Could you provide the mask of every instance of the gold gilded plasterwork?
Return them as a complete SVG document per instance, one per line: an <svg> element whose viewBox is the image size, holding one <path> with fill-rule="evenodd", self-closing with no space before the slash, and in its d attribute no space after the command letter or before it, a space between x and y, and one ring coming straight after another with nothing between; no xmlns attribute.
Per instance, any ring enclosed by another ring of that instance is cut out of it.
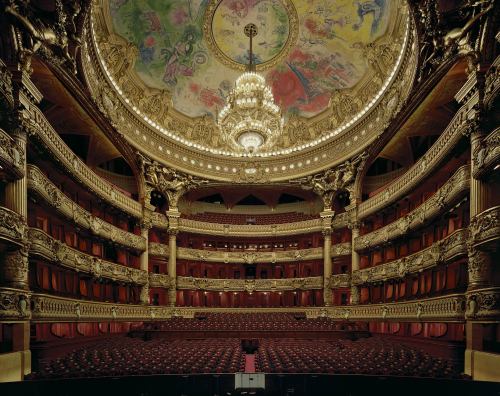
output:
<svg viewBox="0 0 500 396"><path fill-rule="evenodd" d="M109 78L104 71L97 55L97 48L94 44L90 24L83 47L86 54L83 58L83 65L89 87L98 105L102 110L103 96L112 98L113 106L109 109L104 109L104 113L110 117L118 128L134 146L158 160L195 175L205 175L217 180L239 180L238 170L247 168L247 159L228 155L229 151L220 146L213 148L213 153L205 149L206 141L200 142L189 140L188 136L193 134L193 121L169 108L167 115L172 121L166 124L175 127L175 131L171 131L162 124L166 132L159 132L155 115L142 120L130 107L122 96L114 94L115 88L111 87ZM293 153L287 149L277 156L260 157L259 162L268 181L289 179L292 173L298 176L307 174L331 164L332 158L339 161L347 159L353 151L368 144L382 132L403 104L410 89L415 73L416 57L411 45L415 38L413 33L409 35L404 49L402 40L407 30L407 10L392 21L392 31L399 39L391 38L390 43L401 50L401 62L388 93L375 102L373 109L355 122L348 121L349 126L334 138L325 138L338 122L330 118L331 109L313 119L303 120L308 126L308 134L323 139L312 149L305 143L297 148ZM97 5L94 10L93 26L97 40L107 35L98 32L105 27L102 9ZM373 91L374 76L370 76L354 87L352 92L345 94L351 96L360 96L352 93L356 90L363 90L363 96ZM216 142L217 132L205 125L213 134L208 133L208 141ZM140 99L149 96L149 91L142 89L135 93ZM297 121L290 124L300 133L306 129L297 127ZM142 112L136 101L128 98L129 102ZM276 148L289 146L290 142L280 142ZM170 138L167 132L178 134L177 140ZM135 86L138 80L132 80L128 87ZM125 92L125 86L120 91Z"/></svg>
<svg viewBox="0 0 500 396"><path fill-rule="evenodd" d="M219 62L231 68L242 72L246 70L247 65L235 61L226 55L218 46L213 34L212 26L214 14L222 0L209 0L205 13L203 23L203 33L205 41L212 52ZM280 63L288 54L290 50L296 43L299 32L299 20L297 12L291 0L279 0L287 14L289 25L288 27L289 31L287 41L278 54L271 59L262 63L256 64L255 68L258 72L270 69Z"/></svg>

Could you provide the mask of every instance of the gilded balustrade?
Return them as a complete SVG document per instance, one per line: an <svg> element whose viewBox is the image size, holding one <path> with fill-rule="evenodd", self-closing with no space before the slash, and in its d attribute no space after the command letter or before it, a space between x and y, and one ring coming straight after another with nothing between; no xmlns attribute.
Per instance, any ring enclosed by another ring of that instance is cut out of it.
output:
<svg viewBox="0 0 500 396"><path fill-rule="evenodd" d="M95 235L134 250L139 251L144 251L146 247L146 240L142 237L126 231L111 224L92 214L74 202L63 193L34 165L28 165L27 171L28 175L28 189L34 192L47 203L68 219L74 221L78 226L91 231Z"/></svg>
<svg viewBox="0 0 500 396"><path fill-rule="evenodd" d="M55 239L43 231L35 228L31 228L27 231L30 243L29 251L30 255L39 256L66 268L80 272L88 273L97 278L106 278L121 282L125 282L140 285L146 284L148 280L148 275L146 271L141 270L110 262L87 254L79 251Z"/></svg>
<svg viewBox="0 0 500 396"><path fill-rule="evenodd" d="M426 177L437 168L441 162L451 150L468 131L471 126L470 121L466 118L469 111L468 105L463 105L456 113L451 121L430 149L406 172L391 183L381 192L363 202L359 205L358 214L360 220L376 212L401 199L421 184Z"/></svg>
<svg viewBox="0 0 500 396"><path fill-rule="evenodd" d="M243 291L247 292L262 291L269 291L304 290L323 289L323 277L292 278L278 279L225 279L203 278L187 277L177 276L177 289L199 290L210 291Z"/></svg>
<svg viewBox="0 0 500 396"><path fill-rule="evenodd" d="M394 239L404 236L409 232L423 226L442 213L446 209L455 203L470 188L470 166L464 165L457 170L450 179L422 204L412 211L403 217L381 228L356 238L354 248L357 251L380 245Z"/></svg>
<svg viewBox="0 0 500 396"><path fill-rule="evenodd" d="M197 260L209 262L238 263L252 264L255 263L271 263L312 260L323 258L323 248L318 248L263 252L259 251L242 251L240 252L228 251L208 250L177 247L177 258L191 260ZM150 256L168 257L169 253L169 246L165 244L150 242L148 251ZM334 257L342 256L351 254L351 243L343 243L332 246L331 255Z"/></svg>
<svg viewBox="0 0 500 396"><path fill-rule="evenodd" d="M355 271L352 273L352 283L357 286L369 283L384 281L391 279L403 278L408 274L413 274L437 266L438 264L447 262L457 257L467 255L467 243L469 235L468 229L461 229L456 231L444 239L435 243L429 247L413 254L399 259L372 267Z"/></svg>
<svg viewBox="0 0 500 396"><path fill-rule="evenodd" d="M69 320L95 321L99 320L108 321L142 321L168 319L172 317L178 317L193 318L196 312L241 313L263 313L280 312L305 313L308 318L328 317L334 320L343 321L369 320L380 321L390 320L397 321L431 321L464 322L466 308L465 297L461 294L456 294L415 301L381 304L334 307L284 308L202 308L198 307L188 308L179 308L173 307L118 304L79 300L43 294L34 293L31 298L32 302L32 318L34 322L52 320L56 321Z"/></svg>
<svg viewBox="0 0 500 396"><path fill-rule="evenodd" d="M64 142L45 117L39 108L33 107L33 114L28 115L29 121L29 132L43 144L46 148L72 177L86 188L112 206L120 209L126 213L136 218L142 218L142 207L140 203L127 196L108 182L103 179L91 170Z"/></svg>
<svg viewBox="0 0 500 396"><path fill-rule="evenodd" d="M388 321L392 320L397 322L404 321L457 321L461 322L464 321L466 306L465 298L463 294L452 294L449 295L426 299L393 303L362 305L352 305L341 307L332 307L327 309L326 316L333 319L354 321L359 320L381 320Z"/></svg>
<svg viewBox="0 0 500 396"><path fill-rule="evenodd" d="M163 274L149 273L149 287L151 287L169 289L173 286L175 287L175 282L172 282L172 281L171 277L165 274Z"/></svg>

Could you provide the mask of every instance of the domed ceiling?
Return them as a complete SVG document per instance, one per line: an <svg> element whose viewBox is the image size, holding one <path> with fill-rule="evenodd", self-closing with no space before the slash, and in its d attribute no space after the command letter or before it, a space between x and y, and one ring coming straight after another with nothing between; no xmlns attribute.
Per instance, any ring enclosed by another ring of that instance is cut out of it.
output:
<svg viewBox="0 0 500 396"><path fill-rule="evenodd" d="M254 62L265 77L285 115L314 116L328 108L332 92L354 87L368 72L367 60L361 50L386 34L394 2L386 0L355 1L349 0L294 0L110 0L109 7L112 30L138 49L134 69L138 76L147 86L170 91L174 109L189 117L214 116L224 105L229 92L249 61L249 42L243 31L244 26L251 22L257 25L258 34L254 40Z"/></svg>
<svg viewBox="0 0 500 396"><path fill-rule="evenodd" d="M386 0L95 0L82 48L82 58L86 81L92 96L103 113L110 119L117 130L138 150L157 160L175 168L216 179L252 182L267 180L285 180L293 174L305 174L332 166L360 153L384 132L389 122L400 109L411 89L416 70L417 47L407 2L393 2ZM259 34L253 39L253 63L272 91L274 102L280 106L279 131L256 151L246 152L235 148L217 115L233 98L235 84L249 62L249 42L243 30L249 22L256 25Z"/></svg>

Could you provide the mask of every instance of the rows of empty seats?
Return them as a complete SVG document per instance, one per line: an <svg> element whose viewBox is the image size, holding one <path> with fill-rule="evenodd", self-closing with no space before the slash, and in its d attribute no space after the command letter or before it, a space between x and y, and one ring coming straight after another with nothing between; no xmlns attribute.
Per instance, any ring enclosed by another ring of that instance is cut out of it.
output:
<svg viewBox="0 0 500 396"><path fill-rule="evenodd" d="M301 330L320 331L343 330L360 330L359 326L349 323L340 323L328 318L307 319L302 315L295 315L291 313L250 313L242 314L220 313L207 313L191 319L177 317L165 321L145 324L145 329L150 330L190 330L195 331L199 330L240 331L266 331Z"/></svg>
<svg viewBox="0 0 500 396"><path fill-rule="evenodd" d="M257 354L256 365L257 371L271 373L319 373L342 374L385 375L431 377L457 377L459 373L452 363L447 360L433 357L418 350L396 343L389 342L379 338L364 338L356 341L344 340L327 341L315 340L280 339L269 339L261 340Z"/></svg>
<svg viewBox="0 0 500 396"><path fill-rule="evenodd" d="M254 224L258 225L279 224L297 222L313 219L319 217L316 215L312 215L296 212L280 213L264 215L231 214L227 213L217 213L206 212L193 214L185 217L193 220L221 224Z"/></svg>
<svg viewBox="0 0 500 396"><path fill-rule="evenodd" d="M244 371L244 357L239 339L229 339L177 340L173 341L159 340L144 341L138 338L117 337L89 344L73 351L66 356L49 361L41 362L39 371L33 374L35 378L60 378L83 377L118 376L157 374L212 373L229 373Z"/></svg>

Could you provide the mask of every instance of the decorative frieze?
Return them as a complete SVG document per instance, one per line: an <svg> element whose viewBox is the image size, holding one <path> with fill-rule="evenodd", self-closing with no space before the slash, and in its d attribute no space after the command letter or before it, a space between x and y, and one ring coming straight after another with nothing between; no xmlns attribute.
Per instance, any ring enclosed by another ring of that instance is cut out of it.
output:
<svg viewBox="0 0 500 396"><path fill-rule="evenodd" d="M458 142L467 131L469 123L467 116L469 110L468 106L464 104L456 113L453 118L443 132L429 150L406 172L401 176L396 179L385 188L374 196L361 203L358 209L358 216L360 220L376 212L401 199L422 183L422 182L431 172L435 170L442 160Z"/></svg>
<svg viewBox="0 0 500 396"><path fill-rule="evenodd" d="M351 285L351 275L349 274L339 274L335 275L331 275L328 286L331 289L345 288L349 288Z"/></svg>
<svg viewBox="0 0 500 396"><path fill-rule="evenodd" d="M486 137L481 142L473 153L474 168L474 172L473 176L476 178L482 177L497 166L500 162L500 128L497 128Z"/></svg>
<svg viewBox="0 0 500 396"><path fill-rule="evenodd" d="M114 263L83 253L53 238L40 229L30 228L28 233L30 242L30 254L44 258L61 266L67 268L80 272L91 274L94 278L107 278L117 281L143 285L148 282L148 275L146 271L141 270Z"/></svg>
<svg viewBox="0 0 500 396"><path fill-rule="evenodd" d="M18 244L22 244L25 237L25 232L26 228L25 219L20 215L15 212L8 209L4 207L0 206L0 241L1 239Z"/></svg>
<svg viewBox="0 0 500 396"><path fill-rule="evenodd" d="M452 205L469 189L470 183L470 166L464 165L456 171L452 177L428 199L421 205L403 217L377 230L356 238L354 247L357 251L380 245L386 243L391 240L404 236L409 232L423 226L442 213L446 209Z"/></svg>
<svg viewBox="0 0 500 396"><path fill-rule="evenodd" d="M31 315L30 306L30 299L31 293L23 290L8 288L0 288L0 320L25 320L30 319Z"/></svg>
<svg viewBox="0 0 500 396"><path fill-rule="evenodd" d="M306 290L319 289L323 289L323 277L296 278L274 279L225 279L203 278L185 277L177 276L177 289L201 290L208 291L244 291L248 292L263 291Z"/></svg>
<svg viewBox="0 0 500 396"><path fill-rule="evenodd" d="M357 285L385 281L391 279L403 278L408 274L414 274L433 267L457 257L467 255L467 251L468 229L462 229L456 231L446 238L433 244L429 247L411 255L383 264L353 272L352 277L352 284Z"/></svg>
<svg viewBox="0 0 500 396"><path fill-rule="evenodd" d="M100 198L107 202L111 206L115 207L136 218L142 218L142 205L138 202L127 196L118 189L92 171L64 142L45 117L39 108L33 107L28 117L30 119L29 126L29 133L34 136L77 182Z"/></svg>
<svg viewBox="0 0 500 396"><path fill-rule="evenodd" d="M51 206L68 219L74 221L78 226L88 230L94 235L132 249L143 252L146 248L146 240L142 237L121 229L111 224L92 214L74 202L64 194L36 167L32 165L28 165L27 171L28 175L28 188L44 200L47 204Z"/></svg>
<svg viewBox="0 0 500 396"><path fill-rule="evenodd" d="M472 218L470 222L471 243L475 246L493 244L497 243L500 238L500 206L495 206L480 213Z"/></svg>
<svg viewBox="0 0 500 396"><path fill-rule="evenodd" d="M25 150L10 137L5 131L0 128L0 175L5 172L9 178L20 178L24 176L24 172Z"/></svg>
<svg viewBox="0 0 500 396"><path fill-rule="evenodd" d="M163 274L149 273L149 286L151 287L169 289L173 287L174 289L175 287L175 281L173 281L171 277L165 274Z"/></svg>
<svg viewBox="0 0 500 396"><path fill-rule="evenodd" d="M466 318L469 320L492 320L496 322L500 319L500 288L497 287L493 288L488 288L476 290L470 293L467 293L467 305Z"/></svg>

